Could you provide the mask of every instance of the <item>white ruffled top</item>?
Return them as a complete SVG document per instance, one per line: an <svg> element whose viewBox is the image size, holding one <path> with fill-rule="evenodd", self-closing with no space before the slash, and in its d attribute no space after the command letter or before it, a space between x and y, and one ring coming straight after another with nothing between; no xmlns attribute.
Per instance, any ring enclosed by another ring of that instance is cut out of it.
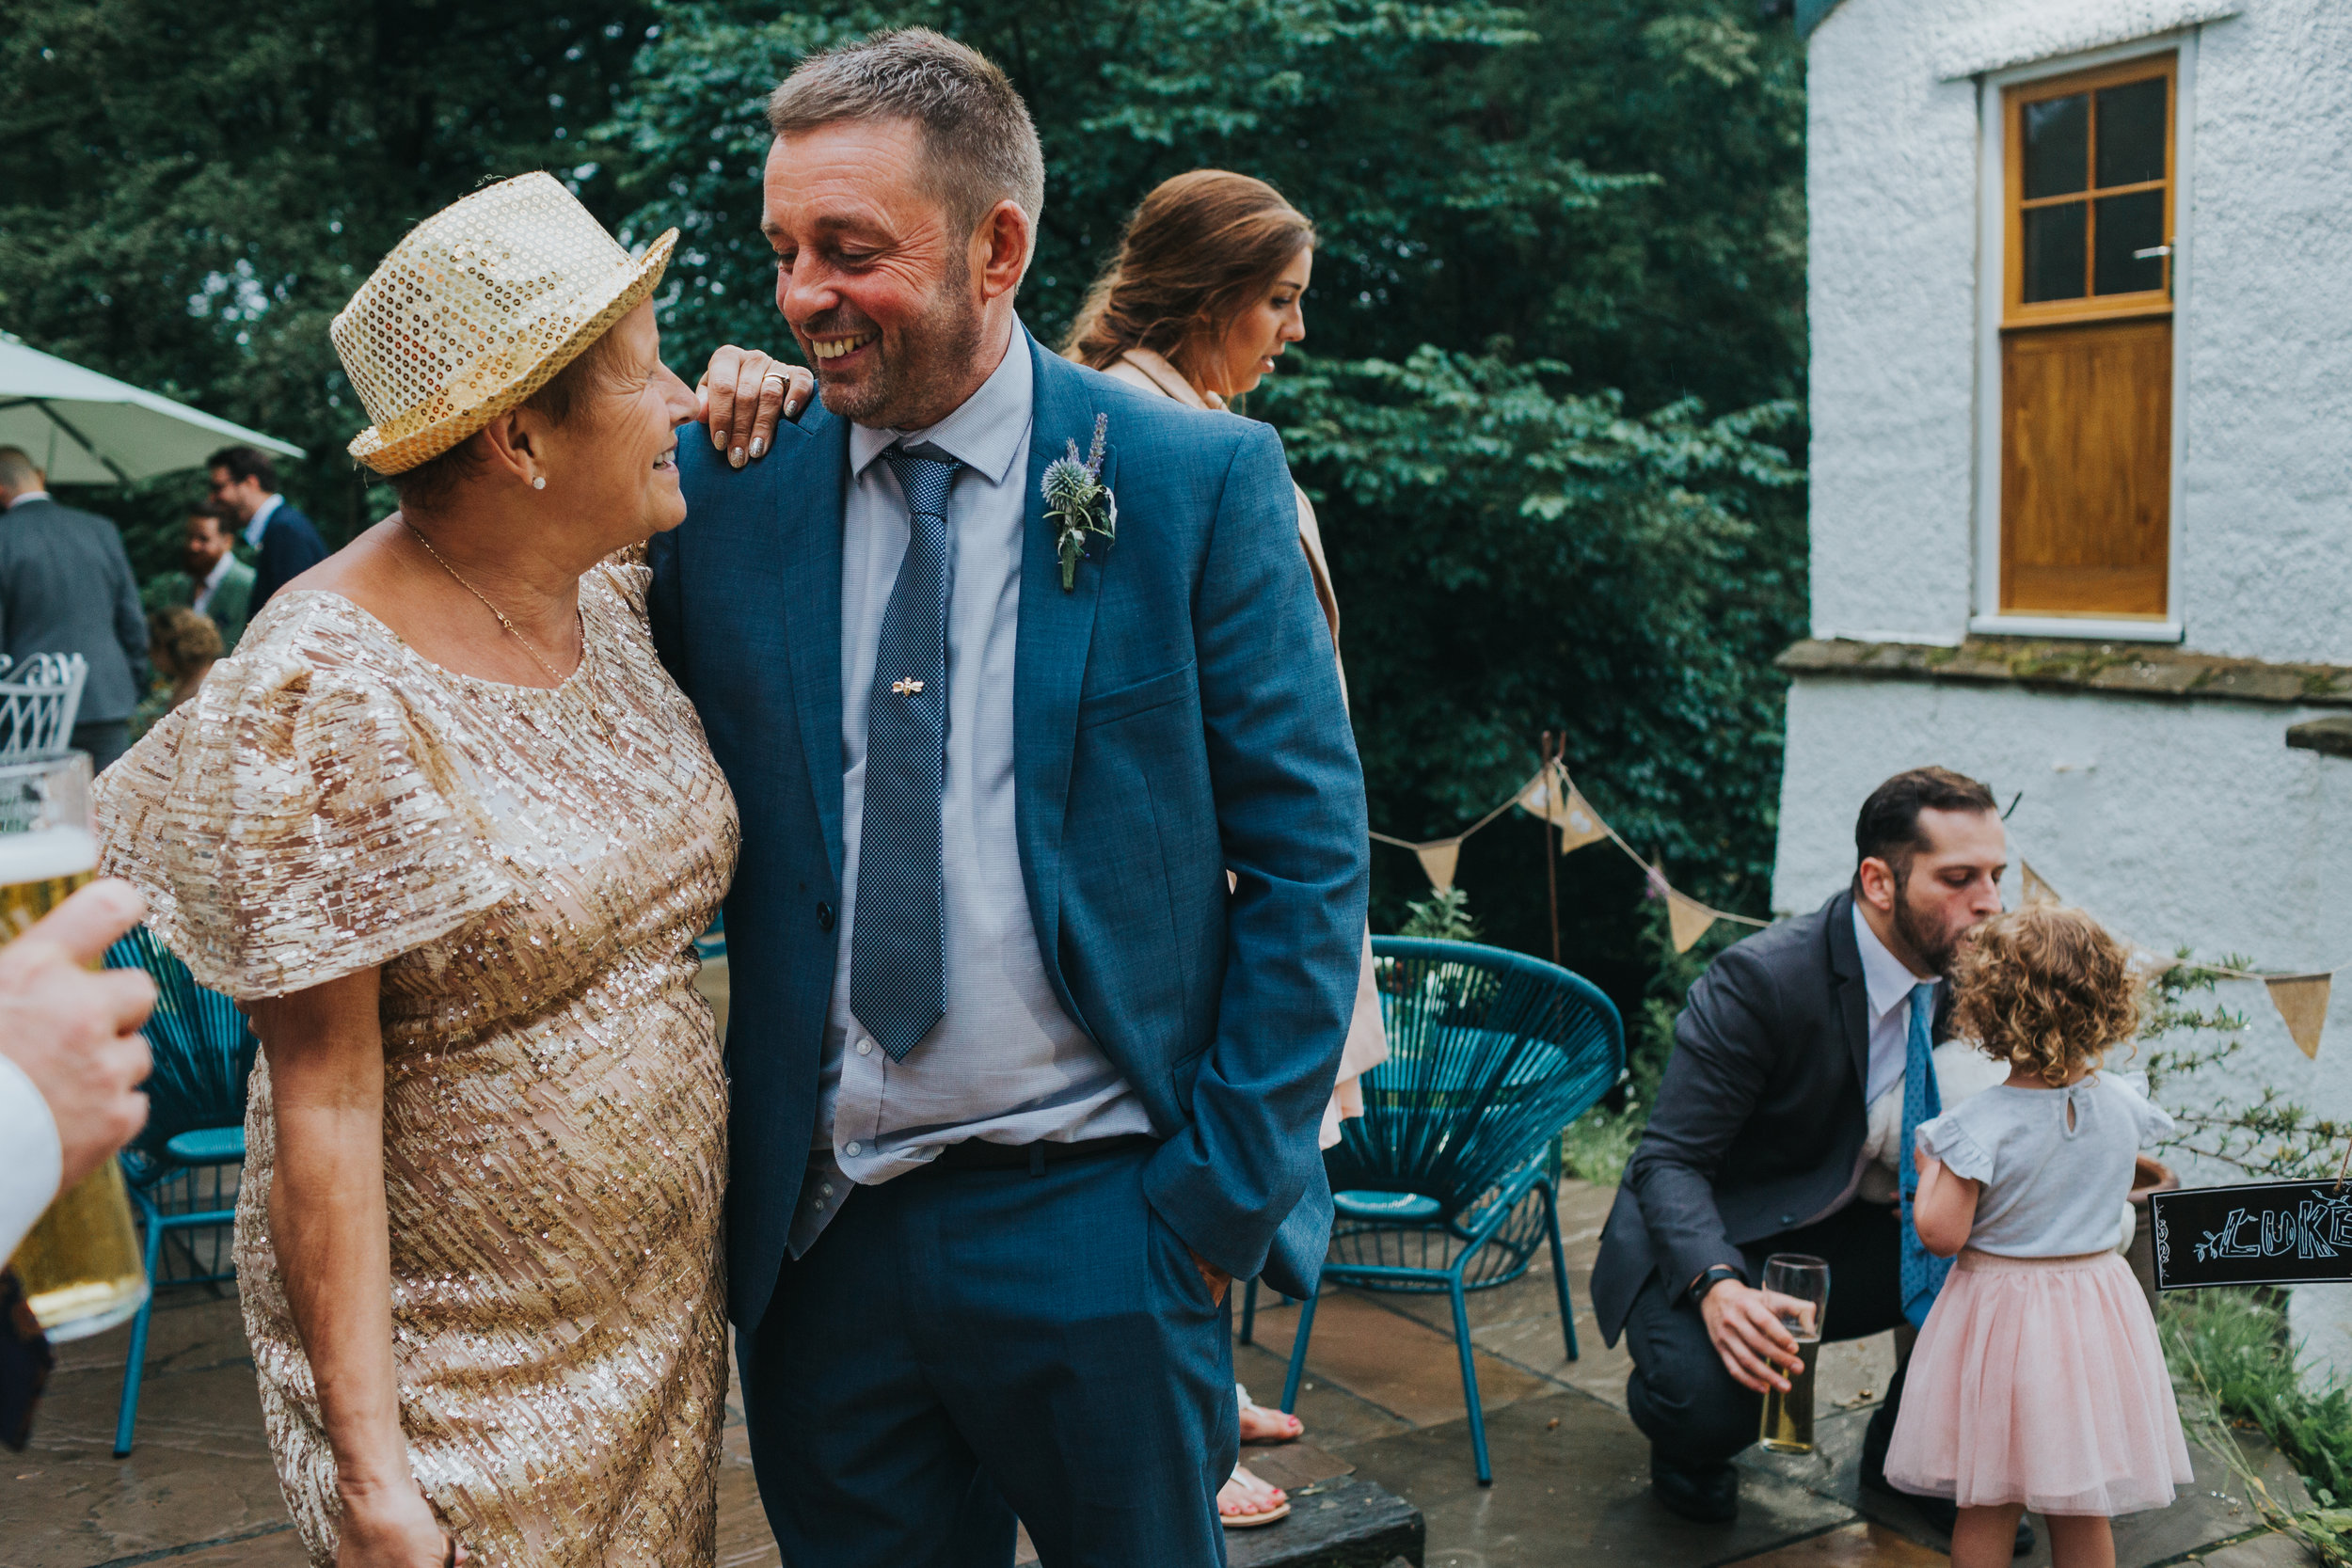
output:
<svg viewBox="0 0 2352 1568"><path fill-rule="evenodd" d="M1918 1127L1917 1151L1943 1162L1952 1173L1984 1183L1967 1245L1982 1252L2023 1258L2073 1256L2108 1250L2118 1245L2137 1153L2173 1132L2172 1118L2147 1099L2142 1076L2104 1069L2065 1089L1996 1085Z"/></svg>

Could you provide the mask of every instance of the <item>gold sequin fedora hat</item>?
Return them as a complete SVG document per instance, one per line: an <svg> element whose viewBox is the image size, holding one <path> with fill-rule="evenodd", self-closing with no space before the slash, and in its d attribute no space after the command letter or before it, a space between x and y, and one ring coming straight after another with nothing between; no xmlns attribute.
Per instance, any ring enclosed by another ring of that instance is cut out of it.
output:
<svg viewBox="0 0 2352 1568"><path fill-rule="evenodd" d="M561 182L542 170L477 190L421 223L397 245L331 323L330 337L373 424L348 443L351 455L381 474L399 474L445 452L525 401L649 294L662 275L679 232L673 227L634 259Z"/></svg>

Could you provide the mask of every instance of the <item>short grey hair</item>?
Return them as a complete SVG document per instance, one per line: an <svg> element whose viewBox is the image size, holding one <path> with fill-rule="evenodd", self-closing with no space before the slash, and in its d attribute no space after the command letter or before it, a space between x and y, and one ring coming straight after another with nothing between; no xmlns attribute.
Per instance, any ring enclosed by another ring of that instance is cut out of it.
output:
<svg viewBox="0 0 2352 1568"><path fill-rule="evenodd" d="M885 31L810 55L771 94L767 113L771 131L780 138L843 122L897 119L913 121L924 131L933 187L952 217L970 232L997 203L1009 198L1028 214L1033 234L1042 214L1044 170L1040 140L1025 104L1004 72L978 52L926 27Z"/></svg>

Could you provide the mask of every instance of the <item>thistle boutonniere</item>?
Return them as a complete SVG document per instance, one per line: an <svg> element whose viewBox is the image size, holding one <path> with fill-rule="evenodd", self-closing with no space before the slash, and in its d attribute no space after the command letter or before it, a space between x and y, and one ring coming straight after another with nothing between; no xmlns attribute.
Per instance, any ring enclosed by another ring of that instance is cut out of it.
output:
<svg viewBox="0 0 2352 1568"><path fill-rule="evenodd" d="M1047 465L1041 481L1047 518L1057 531L1056 545L1061 569L1061 586L1066 594L1073 590L1077 562L1087 554L1088 533L1099 534L1107 545L1115 540L1117 507L1113 492L1100 481L1105 448L1107 413L1098 414L1089 452L1082 461L1074 439L1067 443L1067 455Z"/></svg>

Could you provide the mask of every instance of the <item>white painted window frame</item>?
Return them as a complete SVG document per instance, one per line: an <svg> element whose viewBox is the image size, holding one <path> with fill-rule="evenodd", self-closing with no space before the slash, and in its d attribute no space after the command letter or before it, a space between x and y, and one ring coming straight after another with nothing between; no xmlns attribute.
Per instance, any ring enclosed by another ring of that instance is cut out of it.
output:
<svg viewBox="0 0 2352 1568"><path fill-rule="evenodd" d="M1976 578L1971 633L2057 639L2178 642L2184 640L2182 562L2185 521L2186 365L2182 326L2190 306L2193 198L2192 154L2198 29L2193 26L2116 46L2024 65L1979 76L1979 151L1975 462ZM2005 89L2015 85L2166 52L2178 55L2174 112L2173 363L2167 614L2162 621L2090 617L2006 615L1999 612L2002 477L2002 389L2000 335L2006 294L2007 217Z"/></svg>

